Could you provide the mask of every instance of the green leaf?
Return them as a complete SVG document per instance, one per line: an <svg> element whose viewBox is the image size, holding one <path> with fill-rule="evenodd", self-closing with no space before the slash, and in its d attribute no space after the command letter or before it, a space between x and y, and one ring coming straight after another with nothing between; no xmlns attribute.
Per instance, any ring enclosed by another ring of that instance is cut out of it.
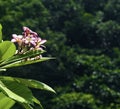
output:
<svg viewBox="0 0 120 109"><path fill-rule="evenodd" d="M21 105L26 109L35 109L29 104L22 103ZM39 100L37 100L34 96L33 100L35 103L39 105L39 109L43 109L43 108Z"/></svg>
<svg viewBox="0 0 120 109"><path fill-rule="evenodd" d="M34 96L33 101L40 106L40 109L44 109L43 108L40 102L37 98L35 98Z"/></svg>
<svg viewBox="0 0 120 109"><path fill-rule="evenodd" d="M2 61L11 57L15 54L16 50L16 48L14 44L12 42L8 41L3 41L5 42L0 43L0 61Z"/></svg>
<svg viewBox="0 0 120 109"><path fill-rule="evenodd" d="M22 103L21 105L26 109L33 109L33 107L32 106L28 104Z"/></svg>
<svg viewBox="0 0 120 109"><path fill-rule="evenodd" d="M32 104L33 102L32 103L33 96L31 91L26 87L25 86L18 83L9 81L10 82L6 81L2 82L4 81L0 81L0 88L5 95L18 102Z"/></svg>
<svg viewBox="0 0 120 109"><path fill-rule="evenodd" d="M1 69L0 67L0 73L2 71L6 71L6 69Z"/></svg>
<svg viewBox="0 0 120 109"><path fill-rule="evenodd" d="M10 58L9 58L0 64L0 66L12 63L19 61L26 60L28 58L36 57L37 56L45 52L46 51L39 51L41 50L37 51L39 50L34 51L30 50L32 51L28 51L27 53L23 54L19 54L15 55Z"/></svg>
<svg viewBox="0 0 120 109"><path fill-rule="evenodd" d="M8 81L8 83L11 82L19 83L20 84L24 84L25 86L38 89L50 91L54 93L56 92L49 86L44 83L34 80L30 79L14 78L15 77L1 76L0 75L0 80L3 81Z"/></svg>
<svg viewBox="0 0 120 109"><path fill-rule="evenodd" d="M15 67L27 65L40 62L52 59L54 58L45 57L41 57L43 58L35 60L30 60L18 61L5 65L4 65L1 67L0 68L3 69Z"/></svg>
<svg viewBox="0 0 120 109"><path fill-rule="evenodd" d="M0 44L2 41L2 25L0 23Z"/></svg>
<svg viewBox="0 0 120 109"><path fill-rule="evenodd" d="M0 109L10 109L15 103L15 101L11 99L6 96L1 92L0 93Z"/></svg>

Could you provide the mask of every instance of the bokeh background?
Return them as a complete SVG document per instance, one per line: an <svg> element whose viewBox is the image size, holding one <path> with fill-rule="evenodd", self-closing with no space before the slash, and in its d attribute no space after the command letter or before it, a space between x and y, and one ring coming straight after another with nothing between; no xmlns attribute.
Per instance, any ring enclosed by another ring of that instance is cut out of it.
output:
<svg viewBox="0 0 120 109"><path fill-rule="evenodd" d="M46 48L46 52L43 56L55 57L57 59L22 67L10 69L5 73L3 75L15 76L19 77L35 79L43 82L49 85L56 90L57 94L36 90L32 90L35 96L40 100L43 105L44 109L120 109L120 0L0 0L0 22L3 27L3 32L4 40L11 40L13 33L17 34L21 34L23 26L26 26L33 30L37 32L42 39L47 39ZM21 109L17 103L13 109ZM39 109L37 105L35 109Z"/></svg>

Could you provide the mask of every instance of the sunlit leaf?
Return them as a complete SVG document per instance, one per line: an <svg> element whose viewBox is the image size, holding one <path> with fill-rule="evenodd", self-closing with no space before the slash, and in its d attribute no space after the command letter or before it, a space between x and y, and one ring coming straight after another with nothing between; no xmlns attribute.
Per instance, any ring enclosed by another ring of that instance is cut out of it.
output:
<svg viewBox="0 0 120 109"><path fill-rule="evenodd" d="M26 109L34 109L33 106L29 105L31 104L22 103L21 105ZM39 100L37 100L34 96L33 100L35 103L39 105L39 109L43 109L43 108Z"/></svg>
<svg viewBox="0 0 120 109"><path fill-rule="evenodd" d="M0 93L0 109L10 109L15 103L15 101L6 96L1 92Z"/></svg>
<svg viewBox="0 0 120 109"><path fill-rule="evenodd" d="M6 69L0 69L0 73L2 71L6 71Z"/></svg>
<svg viewBox="0 0 120 109"><path fill-rule="evenodd" d="M35 60L30 60L18 61L5 65L4 65L1 67L0 68L4 69L9 68L21 66L27 65L40 62L52 59L54 58L45 57L41 57L43 58Z"/></svg>
<svg viewBox="0 0 120 109"><path fill-rule="evenodd" d="M37 51L39 50L34 51L30 50L32 51L28 51L27 53L23 54L19 54L15 55L10 58L6 59L5 61L0 64L0 65L4 65L12 63L23 60L26 60L27 58L31 58L39 55L45 52L46 51L39 51L41 50Z"/></svg>
<svg viewBox="0 0 120 109"><path fill-rule="evenodd" d="M12 77L2 76L0 76L0 80L3 81L7 81L8 83L12 82L16 83L23 84L28 87L39 89L44 90L50 91L54 93L56 92L49 86L44 83L34 80L30 79L25 79Z"/></svg>
<svg viewBox="0 0 120 109"><path fill-rule="evenodd" d="M29 103L27 104L32 103L33 96L30 90L26 87L25 86L18 83L12 82L8 81L10 82L5 81L5 82L0 81L0 88L3 92L3 93L12 99L19 102L24 103Z"/></svg>
<svg viewBox="0 0 120 109"><path fill-rule="evenodd" d="M3 41L5 42L0 43L0 61L2 61L11 57L15 54L16 50L16 48L14 44L12 42L8 41Z"/></svg>

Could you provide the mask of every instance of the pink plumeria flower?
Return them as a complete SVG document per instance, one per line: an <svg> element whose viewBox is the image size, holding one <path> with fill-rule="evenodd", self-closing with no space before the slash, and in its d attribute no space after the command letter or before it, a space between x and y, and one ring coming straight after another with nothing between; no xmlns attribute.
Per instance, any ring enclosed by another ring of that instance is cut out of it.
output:
<svg viewBox="0 0 120 109"><path fill-rule="evenodd" d="M35 49L39 50L43 50L42 46L43 47L45 48L45 46L41 44L43 44L48 40L42 40L41 38L37 38L37 43L36 41L37 45L36 44Z"/></svg>
<svg viewBox="0 0 120 109"><path fill-rule="evenodd" d="M37 43L40 45L44 44L47 40L43 40L39 37L38 39L37 37Z"/></svg>
<svg viewBox="0 0 120 109"><path fill-rule="evenodd" d="M22 40L23 36L21 35L14 34L11 36L14 38L10 41L15 43L16 41L20 46L22 44Z"/></svg>
<svg viewBox="0 0 120 109"><path fill-rule="evenodd" d="M37 37L39 35L35 32L34 32L27 27L23 27L24 32L23 33L25 37L32 35L32 36Z"/></svg>
<svg viewBox="0 0 120 109"><path fill-rule="evenodd" d="M27 27L23 27L23 35L18 35L14 34L12 35L13 39L11 41L18 44L18 49L16 53L17 54L24 54L28 51L31 50L35 51L33 50L38 50L42 51L45 46L43 44L48 40L42 40L39 36L38 38L38 34L35 32L31 30ZM38 57L34 57L34 59L37 59L41 57L39 55Z"/></svg>
<svg viewBox="0 0 120 109"><path fill-rule="evenodd" d="M24 38L24 43L29 45L33 44L32 45L36 46L36 41L35 43L36 38L29 36L31 37L27 36L28 37Z"/></svg>

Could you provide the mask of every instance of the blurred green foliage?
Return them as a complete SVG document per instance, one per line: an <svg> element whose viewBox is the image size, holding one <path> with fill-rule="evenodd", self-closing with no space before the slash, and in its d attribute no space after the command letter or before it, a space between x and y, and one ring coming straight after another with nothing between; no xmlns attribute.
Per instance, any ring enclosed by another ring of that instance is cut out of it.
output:
<svg viewBox="0 0 120 109"><path fill-rule="evenodd" d="M13 75L26 78L33 78L45 82L53 87L57 91L57 95L52 96L45 93L41 92L41 94L36 91L36 96L40 97L43 96L43 104L46 109L119 109L120 105L120 90L119 86L120 80L120 1L118 0L60 0L22 0L9 0L5 1L1 0L0 3L0 22L3 26L3 31L4 39L11 39L11 34L15 33L19 34L21 26L27 26L39 33L41 37L47 39L46 49L47 53L44 55L56 57L55 60L28 66L30 67L22 67L14 69L9 70L6 75Z"/></svg>

